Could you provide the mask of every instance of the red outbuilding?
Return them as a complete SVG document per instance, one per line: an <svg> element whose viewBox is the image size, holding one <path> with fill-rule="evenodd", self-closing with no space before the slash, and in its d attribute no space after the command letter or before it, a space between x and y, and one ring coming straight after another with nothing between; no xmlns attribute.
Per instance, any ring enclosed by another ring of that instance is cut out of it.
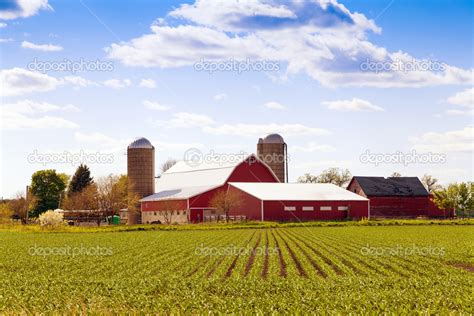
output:
<svg viewBox="0 0 474 316"><path fill-rule="evenodd" d="M391 177L387 178L381 177L376 177L354 176L346 189L367 198L370 200L370 217L393 218L434 217L443 217L452 216L452 213L438 208L433 202L431 196L417 177Z"/></svg>

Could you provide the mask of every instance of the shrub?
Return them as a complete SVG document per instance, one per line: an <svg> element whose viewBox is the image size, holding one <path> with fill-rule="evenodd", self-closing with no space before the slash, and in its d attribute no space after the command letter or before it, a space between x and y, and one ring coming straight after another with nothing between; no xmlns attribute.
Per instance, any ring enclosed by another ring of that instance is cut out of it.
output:
<svg viewBox="0 0 474 316"><path fill-rule="evenodd" d="M41 227L58 227L63 225L64 223L64 219L63 214L58 211L60 210L48 210L40 215L39 218L39 222Z"/></svg>

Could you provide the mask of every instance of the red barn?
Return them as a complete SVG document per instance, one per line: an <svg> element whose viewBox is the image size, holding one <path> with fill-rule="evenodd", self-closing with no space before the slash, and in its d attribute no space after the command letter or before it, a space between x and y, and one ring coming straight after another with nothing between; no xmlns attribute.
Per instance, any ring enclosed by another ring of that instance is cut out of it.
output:
<svg viewBox="0 0 474 316"><path fill-rule="evenodd" d="M374 177L354 176L346 189L367 198L370 200L370 217L392 218L425 216L426 217L443 217L451 215L438 208L433 202L430 195L421 182L417 177L392 177L388 178L380 177Z"/></svg>
<svg viewBox="0 0 474 316"><path fill-rule="evenodd" d="M245 217L252 220L272 220L277 221L300 220L333 219L343 219L349 217L359 218L368 216L368 200L338 187L332 185L310 184L296 184L280 183L277 177L268 165L260 161L255 155L251 155L243 161L223 164L215 162L195 164L191 161L181 161L162 174L155 184L157 193L141 199L142 223L163 222L165 213L172 216L171 222L201 222L205 218L224 214L218 214L210 205L211 198L220 190L238 190L241 194L243 203L240 209L233 211L231 215ZM272 197L261 194L269 190L274 192ZM245 184L259 184L254 187L245 186ZM273 184L266 188L265 184Z"/></svg>
<svg viewBox="0 0 474 316"><path fill-rule="evenodd" d="M296 221L319 220L340 220L349 218L358 219L368 216L368 200L365 198L350 192L333 184L320 183L238 183L231 182L228 190L234 190L240 193L244 202L240 208L232 211L231 214L236 215L244 215L248 218L253 220L272 221Z"/></svg>

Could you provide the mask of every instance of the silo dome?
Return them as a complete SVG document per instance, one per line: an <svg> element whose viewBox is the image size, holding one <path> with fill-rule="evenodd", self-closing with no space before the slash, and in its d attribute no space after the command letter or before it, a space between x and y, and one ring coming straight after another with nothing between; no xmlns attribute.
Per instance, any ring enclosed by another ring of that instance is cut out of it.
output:
<svg viewBox="0 0 474 316"><path fill-rule="evenodd" d="M284 144L284 140L282 136L278 134L269 134L263 139L263 143L264 143L271 144L269 143L278 144Z"/></svg>
<svg viewBox="0 0 474 316"><path fill-rule="evenodd" d="M150 141L147 139L143 137L138 137L140 138L136 138L134 141L129 144L128 148L131 149L145 148L148 149L154 149L154 148Z"/></svg>

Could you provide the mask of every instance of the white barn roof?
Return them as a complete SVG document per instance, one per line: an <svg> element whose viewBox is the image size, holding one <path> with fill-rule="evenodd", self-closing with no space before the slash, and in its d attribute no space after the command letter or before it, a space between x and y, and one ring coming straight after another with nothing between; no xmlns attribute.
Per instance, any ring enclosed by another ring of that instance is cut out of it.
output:
<svg viewBox="0 0 474 316"><path fill-rule="evenodd" d="M161 175L155 182L155 191L158 192L165 190L176 189L182 189L188 187L194 187L213 186L215 187L224 184L235 168L240 162L236 162L232 164L204 163L195 166L192 162L180 161L173 166Z"/></svg>
<svg viewBox="0 0 474 316"><path fill-rule="evenodd" d="M233 182L229 184L263 201L315 201L319 200L324 201L368 201L368 199L333 184L317 183L239 183Z"/></svg>

